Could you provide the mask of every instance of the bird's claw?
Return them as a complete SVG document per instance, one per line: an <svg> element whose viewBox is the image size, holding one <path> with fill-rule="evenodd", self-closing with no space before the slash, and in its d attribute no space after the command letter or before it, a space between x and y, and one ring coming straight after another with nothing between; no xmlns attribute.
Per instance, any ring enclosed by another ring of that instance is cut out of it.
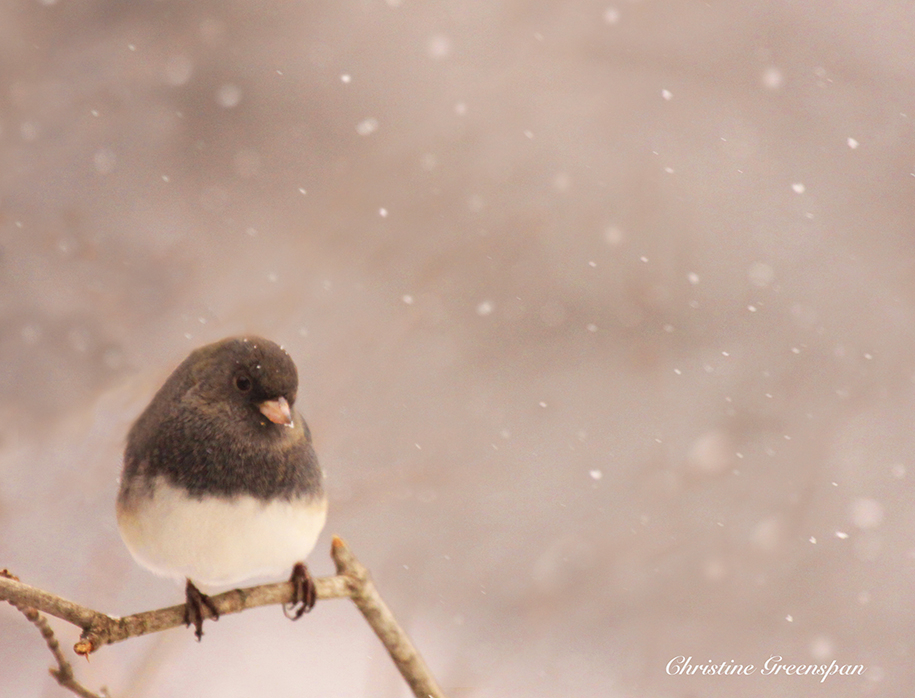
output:
<svg viewBox="0 0 915 698"><path fill-rule="evenodd" d="M297 620L314 607L317 597L315 583L304 563L299 562L294 565L290 581L293 586L293 594L291 603L283 605L284 614L291 620Z"/></svg>
<svg viewBox="0 0 915 698"><path fill-rule="evenodd" d="M201 592L188 578L186 588L186 600L184 614L184 622L187 628L192 624L195 626L195 635L199 643L203 635L202 626L204 618L204 607L208 610L213 620L219 620L219 612L211 598Z"/></svg>

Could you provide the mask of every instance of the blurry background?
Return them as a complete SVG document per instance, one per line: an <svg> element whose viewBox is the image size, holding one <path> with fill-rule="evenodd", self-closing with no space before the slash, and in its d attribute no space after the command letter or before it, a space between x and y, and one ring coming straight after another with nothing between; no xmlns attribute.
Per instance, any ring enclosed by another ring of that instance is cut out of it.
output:
<svg viewBox="0 0 915 698"><path fill-rule="evenodd" d="M451 696L907 696L913 683L915 336L915 10L907 3L612 0L599 2L352 0L321 2L10 0L0 10L0 563L31 583L111 614L125 614L180 602L183 590L138 568L118 538L113 509L125 432L169 372L194 347L233 334L255 331L286 345L301 370L300 409L312 426L332 501L329 525L309 564L328 575L330 534L345 536ZM275 606L209 624L201 645L183 628L107 648L75 666L83 682L118 696L406 696L406 687L354 607L333 600L294 625ZM63 696L45 671L52 659L34 629L8 607L0 610L0 696ZM664 667L678 654L705 662L864 664L863 678L668 676ZM78 632L55 623L67 649Z"/></svg>

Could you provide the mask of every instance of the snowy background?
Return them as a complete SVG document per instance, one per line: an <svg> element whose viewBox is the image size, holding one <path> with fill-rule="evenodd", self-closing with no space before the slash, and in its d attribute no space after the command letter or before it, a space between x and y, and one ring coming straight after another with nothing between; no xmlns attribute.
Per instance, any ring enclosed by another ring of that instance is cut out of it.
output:
<svg viewBox="0 0 915 698"><path fill-rule="evenodd" d="M915 9L903 2L623 0L596 2L349 0L317 2L9 0L0 11L0 562L29 582L109 613L122 614L178 603L183 590L136 567L119 539L112 510L125 432L164 378L193 347L236 333L258 332L284 344L299 364L300 408L312 427L332 498L329 525L309 563L318 575L333 571L327 553L331 532L347 538L451 697L902 696L915 684L912 632L915 596L915 235ZM200 646L183 628L105 649L75 667L84 683L120 696L406 696L404 684L353 606L333 600L294 625L275 606L209 624ZM33 628L9 608L0 609L0 696L63 696L45 672L51 658ZM863 678L668 676L664 666L677 657L758 665L777 654L789 663L864 664ZM67 649L78 633L56 623Z"/></svg>

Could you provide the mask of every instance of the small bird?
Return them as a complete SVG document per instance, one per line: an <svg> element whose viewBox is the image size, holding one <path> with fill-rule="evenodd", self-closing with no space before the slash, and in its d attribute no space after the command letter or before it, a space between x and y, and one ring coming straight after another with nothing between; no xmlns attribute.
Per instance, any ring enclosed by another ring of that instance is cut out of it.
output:
<svg viewBox="0 0 915 698"><path fill-rule="evenodd" d="M320 469L306 422L294 409L298 383L297 367L284 349L267 339L251 336L226 339L194 350L173 372L128 432L116 512L120 533L129 551L140 564L159 575L186 580L185 625L194 625L197 639L201 639L204 606L216 620L220 614L210 598L195 586L223 587L260 577L276 576L291 568L294 596L287 616L296 620L313 607L316 597L314 584L303 562L314 546L326 520L327 503Z"/></svg>

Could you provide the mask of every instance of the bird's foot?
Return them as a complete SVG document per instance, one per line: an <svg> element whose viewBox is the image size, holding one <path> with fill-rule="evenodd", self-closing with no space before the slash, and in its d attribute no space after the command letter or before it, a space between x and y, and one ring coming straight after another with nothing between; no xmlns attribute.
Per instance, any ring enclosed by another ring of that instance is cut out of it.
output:
<svg viewBox="0 0 915 698"><path fill-rule="evenodd" d="M290 581L293 586L293 594L291 603L283 605L284 614L291 620L298 620L303 614L308 612L314 607L317 597L315 583L304 563L299 562L294 565Z"/></svg>
<svg viewBox="0 0 915 698"><path fill-rule="evenodd" d="M184 615L184 622L187 628L192 624L195 626L195 635L199 643L203 635L202 626L204 618L204 607L208 610L213 620L219 620L219 614L218 610L210 597L202 593L188 578L186 588L186 601Z"/></svg>

